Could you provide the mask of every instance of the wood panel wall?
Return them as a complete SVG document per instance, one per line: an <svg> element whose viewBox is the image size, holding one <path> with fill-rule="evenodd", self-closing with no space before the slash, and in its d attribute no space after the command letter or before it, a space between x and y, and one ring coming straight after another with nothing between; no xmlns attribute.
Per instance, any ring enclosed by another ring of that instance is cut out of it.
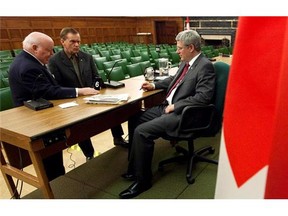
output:
<svg viewBox="0 0 288 216"><path fill-rule="evenodd" d="M155 21L176 21L180 32L183 28L183 17L0 17L0 50L22 49L22 42L26 35L27 35L33 31L39 31L47 34L52 37L56 45L60 45L59 33L62 28L69 26L76 28L81 33L81 43L86 44L84 43L90 44L96 42L100 43L105 42L116 42L120 41L132 43L137 41L137 33L142 32L150 32L152 37L151 42L156 44L156 36Z"/></svg>

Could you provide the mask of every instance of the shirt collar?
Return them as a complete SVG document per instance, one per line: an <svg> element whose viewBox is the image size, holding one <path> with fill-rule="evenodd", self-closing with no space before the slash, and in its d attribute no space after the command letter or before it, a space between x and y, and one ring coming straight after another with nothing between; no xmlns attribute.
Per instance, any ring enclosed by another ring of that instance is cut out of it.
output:
<svg viewBox="0 0 288 216"><path fill-rule="evenodd" d="M37 58L37 57L28 51L24 49L24 51L36 59L42 66L47 66L43 63L38 59Z"/></svg>

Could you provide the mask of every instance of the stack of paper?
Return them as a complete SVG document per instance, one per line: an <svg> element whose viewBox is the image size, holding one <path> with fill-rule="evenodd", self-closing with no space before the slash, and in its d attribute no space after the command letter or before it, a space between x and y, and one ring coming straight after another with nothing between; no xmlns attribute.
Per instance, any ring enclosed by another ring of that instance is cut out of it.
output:
<svg viewBox="0 0 288 216"><path fill-rule="evenodd" d="M112 94L114 95L98 94L100 95L96 95L84 98L84 101L85 99L86 103L101 104L118 104L129 99L129 95L127 94Z"/></svg>

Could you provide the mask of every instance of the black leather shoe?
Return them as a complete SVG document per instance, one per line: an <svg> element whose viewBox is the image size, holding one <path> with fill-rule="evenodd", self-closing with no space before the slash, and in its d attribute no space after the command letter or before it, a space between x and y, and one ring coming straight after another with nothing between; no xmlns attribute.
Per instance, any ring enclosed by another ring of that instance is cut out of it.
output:
<svg viewBox="0 0 288 216"><path fill-rule="evenodd" d="M128 173L125 173L120 176L127 180L132 181L136 180L136 176L132 174Z"/></svg>
<svg viewBox="0 0 288 216"><path fill-rule="evenodd" d="M129 148L129 143L121 137L117 137L117 139L115 136L114 141L114 145L117 146L121 146L125 148Z"/></svg>
<svg viewBox="0 0 288 216"><path fill-rule="evenodd" d="M93 159L95 157L86 157L86 162L88 162L88 161Z"/></svg>
<svg viewBox="0 0 288 216"><path fill-rule="evenodd" d="M143 192L151 188L152 187L151 183L146 183L135 181L133 184L128 187L129 188L125 190L120 193L119 196L122 199L127 199L132 198L137 196Z"/></svg>

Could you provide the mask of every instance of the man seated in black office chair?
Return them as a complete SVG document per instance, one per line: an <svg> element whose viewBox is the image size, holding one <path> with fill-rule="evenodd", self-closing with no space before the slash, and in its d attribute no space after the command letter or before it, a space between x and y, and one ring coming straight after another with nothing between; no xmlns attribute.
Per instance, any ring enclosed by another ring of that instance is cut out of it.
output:
<svg viewBox="0 0 288 216"><path fill-rule="evenodd" d="M179 123L183 109L187 106L200 105L208 105L212 100L214 94L215 84L215 74L213 65L201 52L201 38L197 32L192 30L181 31L176 37L177 45L177 51L182 61L176 74L161 81L153 83L146 82L142 84L142 89L146 91L157 89L163 89L167 90L166 100L161 105L155 106L136 116L130 119L128 124L129 132L129 139L131 146L128 169L127 173L123 174L122 177L128 180L134 180L133 184L119 194L120 198L132 198L149 189L152 185L152 175L151 166L154 148L154 140L165 135L176 137L180 133L176 129Z"/></svg>
<svg viewBox="0 0 288 216"><path fill-rule="evenodd" d="M92 55L81 51L80 48L80 43L81 41L80 34L75 28L66 27L61 30L60 35L60 40L64 50L58 52L51 57L48 64L50 72L55 76L55 80L63 87L84 87L82 86L92 87L95 82L95 78L100 76L99 75L95 66ZM128 148L128 143L121 137L124 133L121 124L111 129L112 134L114 138L114 145L122 146L123 147ZM92 143L90 139L77 143L88 160L92 159L94 154L94 149Z"/></svg>

